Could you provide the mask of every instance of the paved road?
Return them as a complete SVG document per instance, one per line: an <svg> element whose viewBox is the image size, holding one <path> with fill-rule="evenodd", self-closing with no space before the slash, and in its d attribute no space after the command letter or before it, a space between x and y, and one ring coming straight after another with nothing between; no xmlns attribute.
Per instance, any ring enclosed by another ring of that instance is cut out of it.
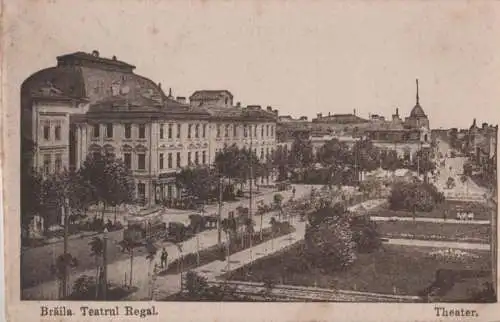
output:
<svg viewBox="0 0 500 322"><path fill-rule="evenodd" d="M437 241L422 240L410 239L389 239L384 243L396 245L411 246L423 247L446 248L462 249L475 250L490 250L490 244L471 243L461 242Z"/></svg>
<svg viewBox="0 0 500 322"><path fill-rule="evenodd" d="M23 298L28 299L36 299L40 298L51 299L57 299L57 284L50 272L50 266L54 259L45 254L50 252L57 254L62 253L62 248L59 252L53 251L46 247L32 249L24 254L24 266L25 270L23 274L27 280L35 281L35 286L23 289ZM116 231L116 235L110 236L110 245L108 253L109 262L108 269L108 274L111 281L118 283L124 282L125 274L129 274L129 270L130 264L128 255L121 253L120 249L113 243L121 240L121 233ZM94 261L90 254L90 249L88 245L88 240L75 240L70 243L69 250L73 255L79 254L80 265L77 270L73 271L70 280L70 285L79 275L95 275L94 265ZM196 251L199 244L199 249L209 248L217 243L217 230L209 230L198 234L196 237L181 243L184 254ZM142 280L147 280L147 273L149 269L149 264L145 257L145 253L143 249L142 252L136 252L136 256L134 260L134 279L135 283L140 285ZM166 247L170 261L180 256L178 247L167 242L158 244L159 247ZM296 197L305 196L310 192L311 186L304 186L296 186ZM263 224L264 228L268 227L270 218L275 214L268 214L264 216ZM241 203L225 205L225 215L231 209L235 208ZM272 200L274 193L258 197L269 202ZM287 201L292 194L290 191L280 192ZM260 229L260 219L256 218L256 229ZM49 245L55 247L62 246L62 244Z"/></svg>
<svg viewBox="0 0 500 322"><path fill-rule="evenodd" d="M483 195L488 191L485 188L478 186L474 181L469 178L464 183L459 179L463 173L463 166L468 159L464 157L457 157L453 158L447 157L444 166L438 166L440 174L436 183L436 186L448 196L446 197L456 197L460 199L467 199L467 195L470 200L484 199ZM439 151L445 155L449 155L451 148L448 143L442 140L439 140L438 147ZM449 177L455 178L455 187L451 189L446 189L446 183Z"/></svg>
<svg viewBox="0 0 500 322"><path fill-rule="evenodd" d="M446 219L446 220L439 218L435 218L417 217L414 219L411 217L400 217L392 216L394 217L380 216L370 216L371 219L375 221L409 221L439 223L467 224L489 225L491 221L485 220L464 220Z"/></svg>

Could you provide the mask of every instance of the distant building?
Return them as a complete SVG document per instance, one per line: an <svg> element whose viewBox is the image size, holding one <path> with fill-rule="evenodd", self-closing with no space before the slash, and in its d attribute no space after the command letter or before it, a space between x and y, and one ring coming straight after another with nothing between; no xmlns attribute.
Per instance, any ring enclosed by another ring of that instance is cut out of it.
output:
<svg viewBox="0 0 500 322"><path fill-rule="evenodd" d="M491 162L494 162L496 166L497 139L498 133L498 125L494 126L484 123L479 127L477 126L476 119L474 119L472 124L464 137L465 141L465 150L476 162L480 164Z"/></svg>
<svg viewBox="0 0 500 322"><path fill-rule="evenodd" d="M224 107L233 107L233 95L227 90L200 90L194 92L189 98L191 106L196 107L202 107L209 108L213 107L217 108Z"/></svg>
<svg viewBox="0 0 500 322"><path fill-rule="evenodd" d="M277 126L277 146L280 150L288 153L291 149L293 142L297 139L309 140L311 137L311 124L305 115L297 119L294 118L288 115L284 116L279 116Z"/></svg>

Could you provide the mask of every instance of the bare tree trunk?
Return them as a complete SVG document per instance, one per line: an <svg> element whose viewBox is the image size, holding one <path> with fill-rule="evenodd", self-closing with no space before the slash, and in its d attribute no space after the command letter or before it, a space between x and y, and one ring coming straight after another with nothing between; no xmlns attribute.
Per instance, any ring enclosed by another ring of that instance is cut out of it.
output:
<svg viewBox="0 0 500 322"><path fill-rule="evenodd" d="M105 217L106 204L107 203L103 202L102 215L102 220L104 225L104 218L105 220L104 216Z"/></svg>
<svg viewBox="0 0 500 322"><path fill-rule="evenodd" d="M98 297L100 286L100 268L98 263L98 259L96 255L95 259L96 271L96 285L95 298L98 299Z"/></svg>
<svg viewBox="0 0 500 322"><path fill-rule="evenodd" d="M132 287L133 277L133 265L134 251L133 246L130 251L130 272L129 281L130 287Z"/></svg>

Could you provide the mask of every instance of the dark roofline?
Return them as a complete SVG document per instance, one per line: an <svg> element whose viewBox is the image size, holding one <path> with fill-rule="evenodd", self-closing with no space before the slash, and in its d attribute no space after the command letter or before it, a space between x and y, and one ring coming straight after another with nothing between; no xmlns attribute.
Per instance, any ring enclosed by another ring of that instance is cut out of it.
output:
<svg viewBox="0 0 500 322"><path fill-rule="evenodd" d="M30 94L30 98L34 101L60 101L85 102L89 102L89 98L79 98L71 97L63 95L58 95L48 96L36 94Z"/></svg>
<svg viewBox="0 0 500 322"><path fill-rule="evenodd" d="M84 117L80 118L82 122L89 120L115 119L120 120L129 120L146 119L157 120L161 119L168 120L172 119L193 120L209 120L209 115L196 112L174 112L161 110L155 111L147 111L135 110L133 111L99 111L87 112Z"/></svg>
<svg viewBox="0 0 500 322"><path fill-rule="evenodd" d="M80 51L76 52L55 57L57 58L58 65L63 62L73 59L79 59L91 62L94 62L109 65L120 67L126 67L133 70L136 66L126 63L122 61L98 56L84 52Z"/></svg>
<svg viewBox="0 0 500 322"><path fill-rule="evenodd" d="M234 98L233 94L228 90L198 90L194 92L193 93L189 98L190 99L197 94L203 94L201 93L210 94L227 93L232 98Z"/></svg>

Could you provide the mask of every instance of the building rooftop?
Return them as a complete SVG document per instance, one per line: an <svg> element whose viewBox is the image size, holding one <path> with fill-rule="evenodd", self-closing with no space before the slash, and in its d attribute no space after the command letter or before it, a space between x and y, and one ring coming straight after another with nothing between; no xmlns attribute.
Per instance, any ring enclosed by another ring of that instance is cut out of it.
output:
<svg viewBox="0 0 500 322"><path fill-rule="evenodd" d="M119 94L131 95L135 97L146 96L161 101L166 97L162 90L156 83L145 77L132 73L134 66L117 60L99 57L97 53L91 54L79 52L57 57L58 62L57 66L44 69L33 74L24 81L21 87L22 100L38 97L53 98L57 96L75 99L86 99L92 104L112 96Z"/></svg>
<svg viewBox="0 0 500 322"><path fill-rule="evenodd" d="M190 97L190 100L211 100L218 99L227 95L228 96L233 97L233 95L227 90L197 90L199 91L195 91Z"/></svg>

